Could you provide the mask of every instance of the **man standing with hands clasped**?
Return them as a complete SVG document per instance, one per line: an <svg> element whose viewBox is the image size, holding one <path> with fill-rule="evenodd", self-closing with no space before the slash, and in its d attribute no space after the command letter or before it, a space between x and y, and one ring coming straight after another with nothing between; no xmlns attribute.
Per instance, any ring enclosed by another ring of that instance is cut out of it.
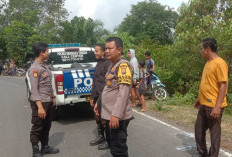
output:
<svg viewBox="0 0 232 157"><path fill-rule="evenodd" d="M126 143L127 141L127 129L129 122L132 118L132 114L131 103L129 98L133 73L133 68L131 64L122 56L123 48L123 43L121 39L117 37L111 37L106 40L105 52L106 52L107 59L111 61L111 63L108 71L106 74L106 85L103 90L102 95L102 104L101 117L106 120L106 138L110 148L113 157L128 157L128 148Z"/></svg>
<svg viewBox="0 0 232 157"><path fill-rule="evenodd" d="M111 62L107 60L105 56L105 45L103 44L97 44L95 47L95 56L98 61L96 67L95 66L94 78L92 88L90 104L93 108L96 104L97 109L101 107L101 102L99 101L98 100L102 92L105 85L105 75L108 70L108 68L110 63ZM101 116L101 112L99 110L99 115L95 114L97 113L94 114L96 122L98 126L98 131L96 139L92 140L90 143L91 147L92 146L98 145L98 149L101 150L108 149L109 147L104 135L105 125L105 120L101 119L100 114Z"/></svg>
<svg viewBox="0 0 232 157"><path fill-rule="evenodd" d="M36 58L34 62L31 66L28 71L28 81L30 89L30 101L32 112L32 116L31 123L33 124L31 129L30 136L30 141L32 144L33 153L33 157L41 157L45 154L55 154L59 152L59 149L55 149L49 146L48 145L49 137L49 133L51 126L51 118L52 106L56 103L54 94L53 94L51 78L51 73L49 67L43 62L49 58L48 45L45 43L36 43L33 47L34 54ZM42 147L40 152L38 142L41 142Z"/></svg>
<svg viewBox="0 0 232 157"><path fill-rule="evenodd" d="M202 41L201 51L202 57L206 59L207 61L204 68L202 75L201 83L200 85L198 98L195 102L194 106L199 109L195 126L195 138L198 152L201 157L218 157L219 152L220 148L221 134L221 122L222 114L224 109L227 105L226 98L227 89L228 85L228 67L226 63L223 59L218 56L217 51L217 41L212 38L207 38ZM206 131L208 128L210 132L211 146L209 152L207 151L206 140Z"/></svg>

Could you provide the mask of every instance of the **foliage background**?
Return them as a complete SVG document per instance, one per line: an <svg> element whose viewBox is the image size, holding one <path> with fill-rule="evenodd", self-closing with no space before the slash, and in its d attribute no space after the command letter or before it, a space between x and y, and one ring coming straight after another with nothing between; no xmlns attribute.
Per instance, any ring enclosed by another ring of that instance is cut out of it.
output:
<svg viewBox="0 0 232 157"><path fill-rule="evenodd" d="M0 58L4 61L8 58L12 58L16 60L18 66L22 66L32 55L31 51L33 43L40 41L51 43L65 43L80 42L86 46L93 46L98 42L104 43L106 38L110 36L119 36L124 41L124 53L126 57L126 50L130 48L135 49L138 60L144 60L144 52L150 51L156 64L155 71L166 86L171 98L163 103L174 104L183 104L192 105L197 96L202 70L206 61L201 58L200 49L200 45L202 40L207 37L212 37L217 39L218 43L218 53L227 63L229 67L229 83L227 99L230 105L232 102L232 84L230 83L232 79L231 67L232 63L232 0L191 0L186 4L182 4L177 12L167 6L163 6L154 0L146 0L131 6L131 11L123 20L119 26L112 32L105 29L102 21L81 17L75 17L69 21L67 19L68 15L67 11L64 7L65 0L0 0Z"/></svg>

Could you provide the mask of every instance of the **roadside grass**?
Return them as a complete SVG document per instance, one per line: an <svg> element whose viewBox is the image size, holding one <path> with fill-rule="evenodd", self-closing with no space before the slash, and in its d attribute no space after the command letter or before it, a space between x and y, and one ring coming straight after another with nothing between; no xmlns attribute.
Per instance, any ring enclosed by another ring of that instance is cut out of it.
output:
<svg viewBox="0 0 232 157"><path fill-rule="evenodd" d="M193 105L189 105L178 103L178 100L176 100L176 103L172 103L175 105L171 105L170 102L166 101L159 102L154 100L146 100L146 102L147 110L155 112L164 119L171 123L172 123L181 127L183 127L187 130L194 133L194 126L196 119L198 110L193 108ZM232 109L230 104L224 111L222 119L221 127L222 129L221 147L222 147L228 150L232 151L232 118L231 111ZM209 133L207 133L208 142L209 140Z"/></svg>

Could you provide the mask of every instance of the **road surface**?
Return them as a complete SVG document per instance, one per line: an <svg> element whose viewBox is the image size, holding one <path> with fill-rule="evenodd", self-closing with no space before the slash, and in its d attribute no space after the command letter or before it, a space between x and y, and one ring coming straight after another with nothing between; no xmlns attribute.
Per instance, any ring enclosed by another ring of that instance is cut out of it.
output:
<svg viewBox="0 0 232 157"><path fill-rule="evenodd" d="M0 80L0 151L1 157L28 157L32 156L31 145L29 141L29 134L31 126L30 120L31 112L30 105L27 100L26 95L26 88L24 78L10 77L1 77ZM191 157L196 155L196 148L193 135L190 134L147 115L139 112L134 112L135 119L130 122L128 129L128 144L130 157ZM81 107L64 107L60 115L60 119L57 121L53 121L50 133L50 145L60 149L60 153L55 155L45 155L49 157L111 157L109 150L97 150L97 146L90 146L89 142L96 137L96 125L92 113L88 107ZM226 153L221 152L219 157L227 157Z"/></svg>

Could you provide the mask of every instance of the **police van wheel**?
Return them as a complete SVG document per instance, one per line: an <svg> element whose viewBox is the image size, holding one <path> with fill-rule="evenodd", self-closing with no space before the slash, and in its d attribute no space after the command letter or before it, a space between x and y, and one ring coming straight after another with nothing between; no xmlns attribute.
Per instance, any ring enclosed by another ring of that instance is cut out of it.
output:
<svg viewBox="0 0 232 157"><path fill-rule="evenodd" d="M55 106L53 106L52 109L52 120L55 121L59 119L59 117L58 106L56 109Z"/></svg>
<svg viewBox="0 0 232 157"><path fill-rule="evenodd" d="M153 92L153 97L158 100L161 101L166 99L168 95L168 93L164 87L157 87L159 88L155 88Z"/></svg>

